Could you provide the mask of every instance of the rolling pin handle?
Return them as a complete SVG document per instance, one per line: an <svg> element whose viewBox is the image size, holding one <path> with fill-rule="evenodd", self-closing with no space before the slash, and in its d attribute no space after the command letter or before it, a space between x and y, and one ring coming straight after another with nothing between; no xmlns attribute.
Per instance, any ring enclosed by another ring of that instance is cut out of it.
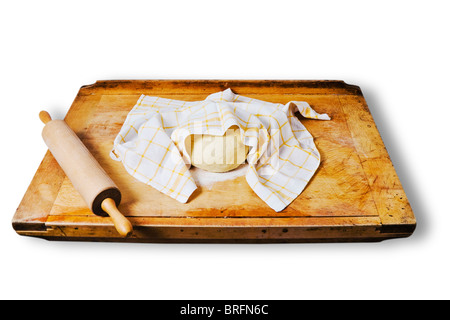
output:
<svg viewBox="0 0 450 320"><path fill-rule="evenodd" d="M52 120L52 119L49 113L48 112L43 110L43 111L40 112L39 115L40 120L45 124L46 124Z"/></svg>
<svg viewBox="0 0 450 320"><path fill-rule="evenodd" d="M106 198L101 204L101 208L110 216L114 224L116 229L119 233L120 234L125 237L129 236L132 232L133 228L131 224L128 219L124 217L120 211L117 208L115 201L111 198Z"/></svg>

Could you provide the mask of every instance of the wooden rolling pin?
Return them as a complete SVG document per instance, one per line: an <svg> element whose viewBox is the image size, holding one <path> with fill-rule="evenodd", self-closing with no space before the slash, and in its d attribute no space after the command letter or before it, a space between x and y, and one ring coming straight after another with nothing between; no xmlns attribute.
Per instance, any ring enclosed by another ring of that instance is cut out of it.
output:
<svg viewBox="0 0 450 320"><path fill-rule="evenodd" d="M69 126L62 120L52 120L47 111L41 111L39 115L40 119L45 125L42 132L42 136L46 144L56 160L72 183L74 187L80 194L93 213L102 216L110 216L117 231L123 236L127 236L131 234L132 230L132 226L128 219L123 216L117 208L121 200L121 194L118 188L82 142Z"/></svg>

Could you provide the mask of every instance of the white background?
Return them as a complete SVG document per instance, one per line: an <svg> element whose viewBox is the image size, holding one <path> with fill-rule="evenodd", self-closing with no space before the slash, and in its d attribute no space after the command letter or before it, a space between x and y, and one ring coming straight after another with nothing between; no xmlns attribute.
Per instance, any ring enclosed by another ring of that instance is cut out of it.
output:
<svg viewBox="0 0 450 320"><path fill-rule="evenodd" d="M450 63L448 1L376 1L370 5L362 1L157 1L3 1L0 5L0 53L1 127L0 299L366 299L450 299L449 220L449 170L448 157L450 121L449 82ZM81 86L105 79L323 79L342 80L361 87L416 216L418 225L412 237L375 243L337 244L269 244L243 245L213 244L137 244L57 242L18 236L11 226L11 219L46 151L40 135L42 126L37 113L42 109L48 109L54 118L63 118Z"/></svg>

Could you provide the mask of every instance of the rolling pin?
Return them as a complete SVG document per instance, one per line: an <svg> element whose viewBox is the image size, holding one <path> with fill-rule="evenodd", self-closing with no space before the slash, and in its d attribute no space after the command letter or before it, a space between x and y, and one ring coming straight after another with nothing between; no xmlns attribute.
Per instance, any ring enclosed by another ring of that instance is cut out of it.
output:
<svg viewBox="0 0 450 320"><path fill-rule="evenodd" d="M45 125L42 132L42 136L50 151L69 179L72 183L74 187L80 194L93 213L102 216L110 216L117 231L124 237L130 235L132 231L132 226L128 219L117 209L121 200L121 194L119 189L96 160L78 137L65 121L61 120L52 120L48 112L42 110L38 116Z"/></svg>

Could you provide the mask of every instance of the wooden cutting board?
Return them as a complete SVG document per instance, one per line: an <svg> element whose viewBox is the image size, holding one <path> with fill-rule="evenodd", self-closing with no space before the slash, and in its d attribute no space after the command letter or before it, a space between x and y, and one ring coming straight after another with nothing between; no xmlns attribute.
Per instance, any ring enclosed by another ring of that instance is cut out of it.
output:
<svg viewBox="0 0 450 320"><path fill-rule="evenodd" d="M119 236L109 218L95 216L86 206L51 154L47 152L14 216L12 223L17 234L59 240L128 241L139 242L315 242L372 241L409 236L414 232L416 221L406 196L359 87L336 81L202 80L132 80L128 81L99 81L92 85L83 86L79 91L65 119L118 186L122 193L121 211L134 225L134 235L125 239ZM313 136L322 158L319 168L301 195L285 209L278 213L269 208L249 187L244 176L206 186L200 186L194 193L187 204L183 204L136 180L127 173L120 162L113 161L109 156L113 143L128 113L142 94L189 101L204 100L209 94L231 88L235 93L253 98L284 104L290 101L307 101L317 112L330 114L332 121L321 121L299 118Z"/></svg>

